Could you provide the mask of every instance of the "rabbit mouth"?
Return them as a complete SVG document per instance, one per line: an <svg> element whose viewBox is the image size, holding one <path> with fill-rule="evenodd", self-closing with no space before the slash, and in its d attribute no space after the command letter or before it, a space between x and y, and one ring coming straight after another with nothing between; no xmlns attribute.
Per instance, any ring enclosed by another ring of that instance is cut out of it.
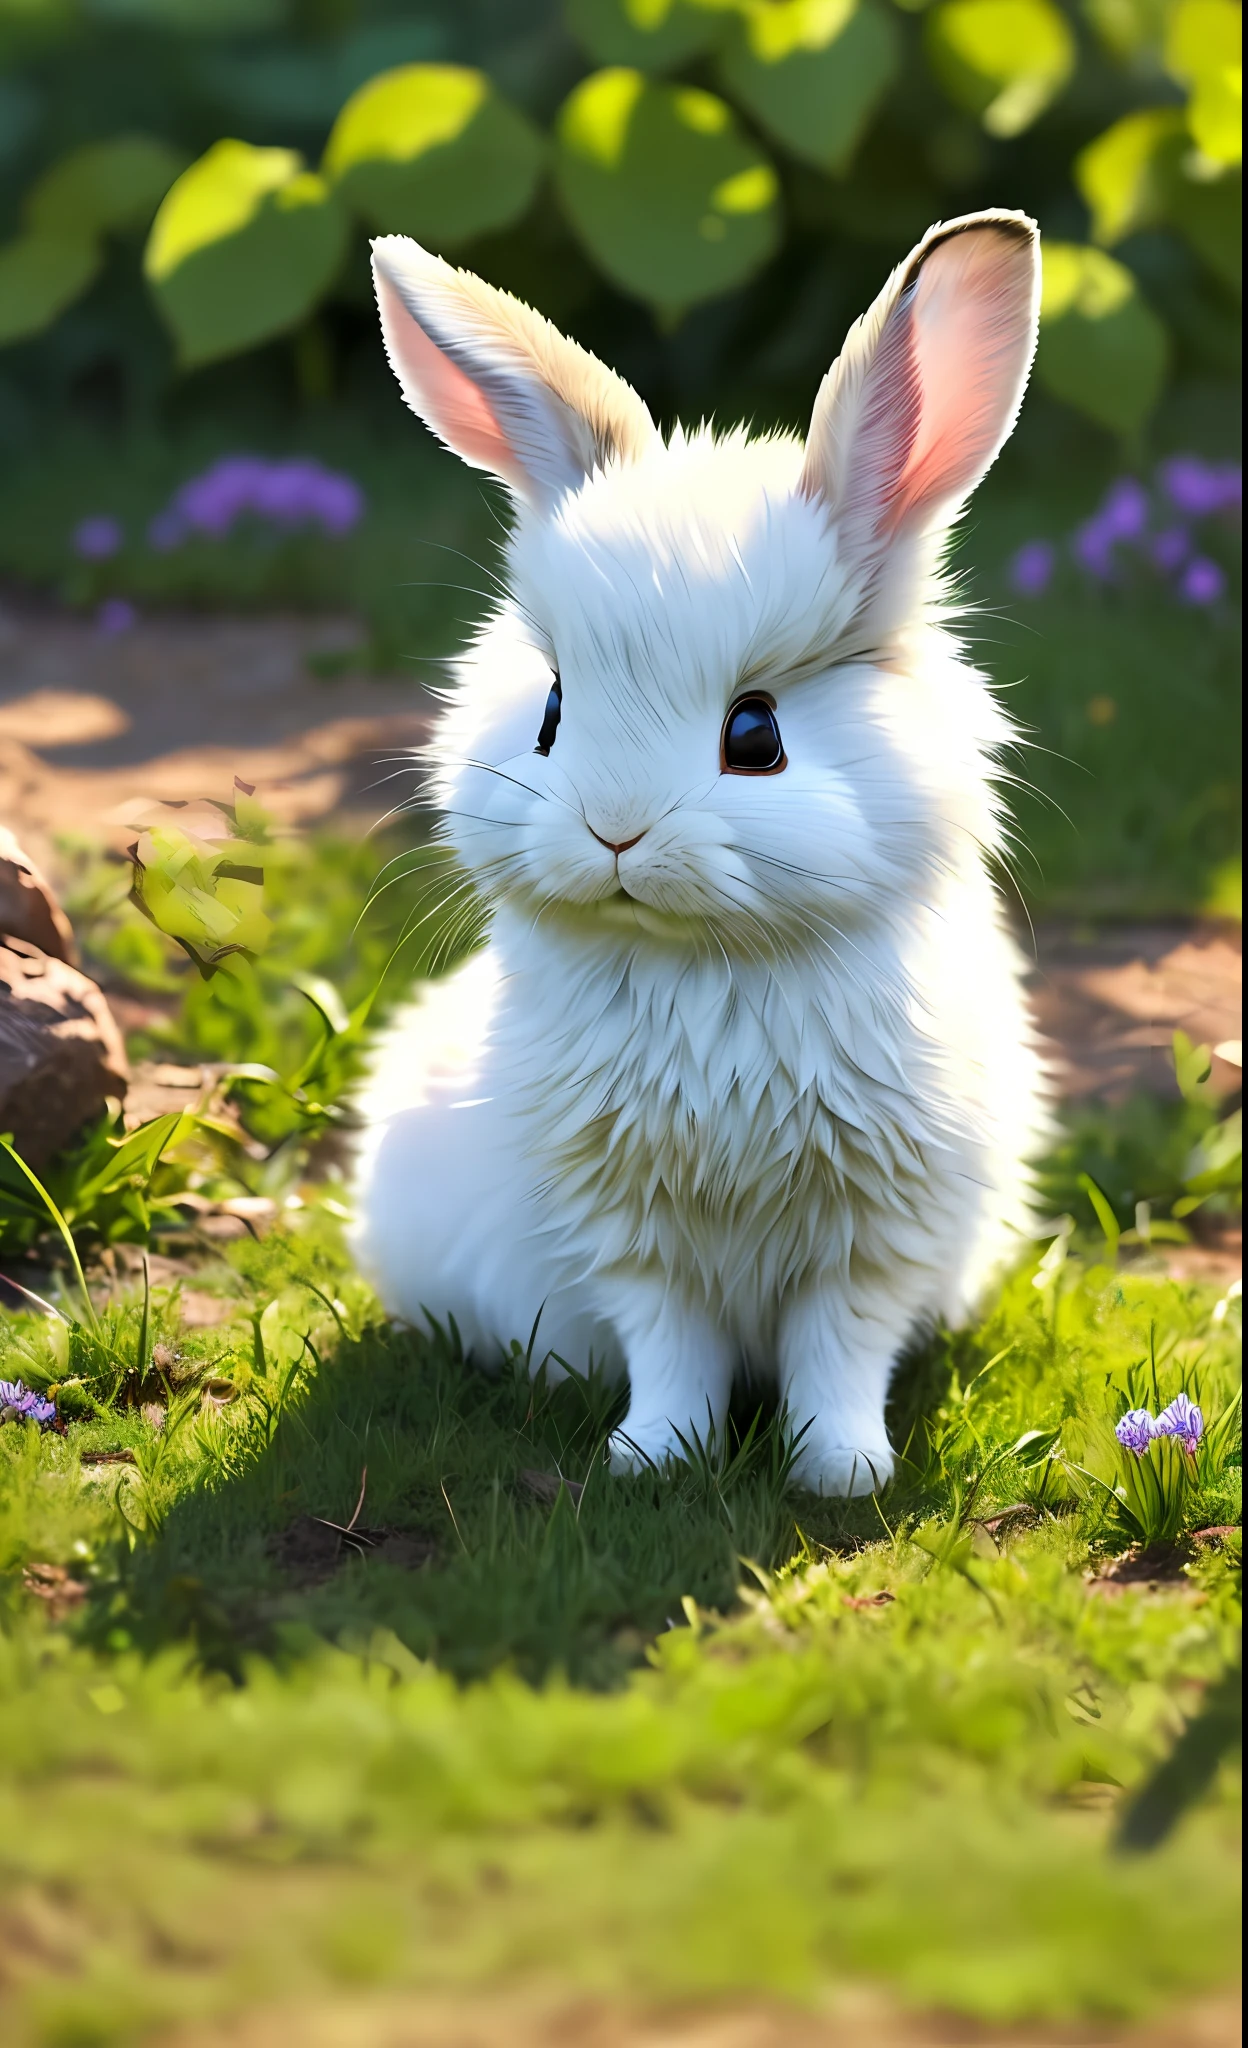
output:
<svg viewBox="0 0 1248 2048"><path fill-rule="evenodd" d="M553 914L562 926L575 928L583 934L614 934L633 939L644 936L686 946L706 942L708 921L698 915L658 909L641 901L621 886L589 903L565 899L548 900L544 907L547 915Z"/></svg>

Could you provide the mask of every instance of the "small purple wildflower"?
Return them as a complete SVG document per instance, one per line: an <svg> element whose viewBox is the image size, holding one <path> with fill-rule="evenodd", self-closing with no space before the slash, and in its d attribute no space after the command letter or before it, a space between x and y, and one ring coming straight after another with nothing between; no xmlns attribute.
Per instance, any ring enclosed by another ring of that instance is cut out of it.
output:
<svg viewBox="0 0 1248 2048"><path fill-rule="evenodd" d="M1149 541L1147 551L1150 559L1155 567L1164 574L1173 574L1181 567L1191 553L1191 539L1186 529L1180 526L1171 526L1154 535Z"/></svg>
<svg viewBox="0 0 1248 2048"><path fill-rule="evenodd" d="M1013 556L1009 570L1011 585L1016 592L1025 597L1039 597L1046 591L1052 578L1056 562L1056 551L1052 544L1042 539L1025 543Z"/></svg>
<svg viewBox="0 0 1248 2048"><path fill-rule="evenodd" d="M1138 1457L1145 1455L1156 1431L1154 1420L1150 1412L1144 1409L1137 1409L1126 1412L1115 1427L1115 1434L1120 1444Z"/></svg>
<svg viewBox="0 0 1248 2048"><path fill-rule="evenodd" d="M1202 1410L1193 1403L1185 1392L1180 1392L1158 1416L1153 1427L1153 1434L1159 1437L1168 1436L1178 1439L1189 1455L1193 1455L1203 1434L1204 1422Z"/></svg>
<svg viewBox="0 0 1248 2048"><path fill-rule="evenodd" d="M1179 587L1180 595L1186 603L1198 606L1207 606L1217 602L1223 594L1226 580L1224 573L1217 563L1206 557L1197 556L1189 563L1180 581Z"/></svg>
<svg viewBox="0 0 1248 2048"><path fill-rule="evenodd" d="M22 1381L0 1380L0 1412L11 1409L16 1410L20 1419L34 1422L45 1429L52 1425L56 1418L56 1407L54 1402L27 1388Z"/></svg>
<svg viewBox="0 0 1248 2048"><path fill-rule="evenodd" d="M328 532L338 534L350 531L364 515L366 503L362 489L348 476L324 471L318 489L318 516Z"/></svg>
<svg viewBox="0 0 1248 2048"><path fill-rule="evenodd" d="M96 632L103 638L119 637L130 631L137 622L138 613L134 605L124 598L110 597L102 602L95 615Z"/></svg>
<svg viewBox="0 0 1248 2048"><path fill-rule="evenodd" d="M237 456L223 458L206 471L183 486L173 501L173 509L180 514L188 527L212 537L223 537L238 517L252 506L255 492L262 478L265 465L256 458Z"/></svg>
<svg viewBox="0 0 1248 2048"><path fill-rule="evenodd" d="M91 561L106 560L117 554L124 544L124 529L116 519L104 514L83 519L74 530L71 543L75 554L82 560Z"/></svg>
<svg viewBox="0 0 1248 2048"><path fill-rule="evenodd" d="M1190 517L1203 518L1221 511L1230 511L1242 505L1242 469L1236 464L1211 464L1196 456L1180 455L1169 459L1160 466L1158 476L1164 490L1176 509Z"/></svg>
<svg viewBox="0 0 1248 2048"><path fill-rule="evenodd" d="M1160 465L1153 494L1134 476L1119 477L1109 488L1094 513L1070 532L1069 553L1089 577L1100 583L1113 584L1132 555L1158 575L1171 580L1175 597L1190 606L1207 607L1221 600L1227 585L1226 573L1216 560L1195 553L1189 522L1238 512L1242 507L1242 468L1236 463L1212 464L1195 455L1177 455ZM1031 541L1016 553L1009 566L1010 583L1021 596L1040 595L1047 586L1057 555L1046 541Z"/></svg>
<svg viewBox="0 0 1248 2048"><path fill-rule="evenodd" d="M342 535L356 525L366 509L363 493L351 478L329 470L312 459L300 458L278 461L242 454L222 458L200 475L181 486L170 506L156 516L148 530L149 543L159 551L169 551L193 532L212 538L224 538L240 518L250 515L282 528L317 523L327 535Z"/></svg>
<svg viewBox="0 0 1248 2048"><path fill-rule="evenodd" d="M1138 539L1145 531L1149 520L1150 503L1147 491L1137 479L1125 476L1112 484L1096 516L1096 520L1108 538L1114 541L1130 541Z"/></svg>
<svg viewBox="0 0 1248 2048"><path fill-rule="evenodd" d="M1078 526L1072 537L1072 552L1077 562L1098 581L1110 581L1114 573L1113 537L1098 516Z"/></svg>

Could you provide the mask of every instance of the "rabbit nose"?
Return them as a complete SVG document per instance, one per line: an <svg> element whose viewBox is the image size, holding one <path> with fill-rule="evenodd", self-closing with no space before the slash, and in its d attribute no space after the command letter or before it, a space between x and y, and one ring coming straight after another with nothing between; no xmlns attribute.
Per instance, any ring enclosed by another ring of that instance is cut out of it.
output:
<svg viewBox="0 0 1248 2048"><path fill-rule="evenodd" d="M645 836L646 828L632 837L622 842L616 843L605 839L590 826L591 834L597 841L618 857L636 845Z"/></svg>

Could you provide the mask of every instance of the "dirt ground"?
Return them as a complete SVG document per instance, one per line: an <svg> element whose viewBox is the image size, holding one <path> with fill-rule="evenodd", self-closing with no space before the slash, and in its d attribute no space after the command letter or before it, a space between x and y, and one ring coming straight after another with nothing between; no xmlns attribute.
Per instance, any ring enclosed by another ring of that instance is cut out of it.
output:
<svg viewBox="0 0 1248 2048"><path fill-rule="evenodd" d="M868 1994L844 1994L822 2014L764 2002L646 2008L592 1997L520 1998L403 1996L257 2011L219 2028L197 2029L171 2037L166 2048L284 2048L297 2041L301 2048L1237 2048L1242 2037L1240 2001L1234 1995L1198 2005L1154 2027L1117 2029L1103 2027L1018 2029L976 2025L945 2017L906 2015Z"/></svg>
<svg viewBox="0 0 1248 2048"><path fill-rule="evenodd" d="M154 800L229 796L234 776L259 786L270 809L295 825L333 821L346 831L365 831L415 786L404 755L427 738L435 706L418 673L382 677L352 668L349 651L364 644L362 631L350 617L161 615L110 639L81 617L10 594L0 597L0 814L36 859L56 873L56 838L68 834L122 847ZM1053 1046L1061 1085L1067 1096L1120 1100L1137 1087L1172 1093L1171 1035L1181 1027L1194 1042L1220 1046L1240 1040L1242 954L1239 928L1194 923L1086 927L1044 921L1019 937L1033 959L1032 990L1038 1024ZM1237 1068L1217 1058L1214 1079L1227 1095L1239 1084Z"/></svg>

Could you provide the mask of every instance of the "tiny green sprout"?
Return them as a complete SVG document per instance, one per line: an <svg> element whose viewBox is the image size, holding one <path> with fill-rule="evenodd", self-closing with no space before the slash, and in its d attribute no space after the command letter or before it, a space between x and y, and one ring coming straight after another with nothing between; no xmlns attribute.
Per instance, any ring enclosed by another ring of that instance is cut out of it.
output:
<svg viewBox="0 0 1248 2048"><path fill-rule="evenodd" d="M228 835L218 838L191 831L171 821L148 826L129 850L133 871L131 898L154 925L181 946L207 980L235 955L251 960L267 946L272 930L264 899L264 850L270 843L267 817L254 798L254 788L236 779L233 803L213 803L228 825Z"/></svg>
<svg viewBox="0 0 1248 2048"><path fill-rule="evenodd" d="M1194 1043L1181 1028L1173 1033L1172 1052L1176 1077L1181 1092L1188 1102L1200 1102L1206 1099L1205 1091L1210 1080L1212 1069L1212 1054L1209 1045Z"/></svg>

